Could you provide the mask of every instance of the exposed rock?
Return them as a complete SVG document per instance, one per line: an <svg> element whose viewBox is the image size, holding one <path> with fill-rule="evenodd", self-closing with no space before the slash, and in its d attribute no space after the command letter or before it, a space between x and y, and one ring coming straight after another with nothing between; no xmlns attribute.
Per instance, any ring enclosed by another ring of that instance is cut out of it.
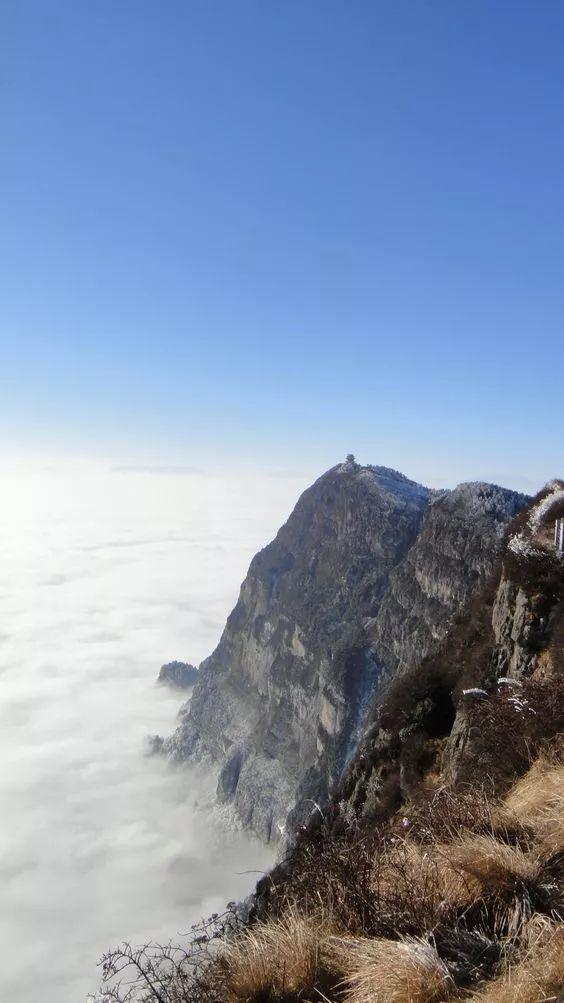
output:
<svg viewBox="0 0 564 1003"><path fill-rule="evenodd" d="M198 669L191 664L178 661L173 661L162 666L159 672L157 683L165 684L175 688L183 689L194 686L198 678Z"/></svg>
<svg viewBox="0 0 564 1003"><path fill-rule="evenodd" d="M232 799L236 791L244 759L244 754L242 749L236 749L230 757L225 762L220 772L218 780L217 793L220 802L228 801Z"/></svg>
<svg viewBox="0 0 564 1003"><path fill-rule="evenodd" d="M507 578L503 578L497 592L492 621L497 644L495 655L496 674L516 678L532 673L537 656L537 652L530 645L532 635L538 628L538 620L531 607L530 598L524 589Z"/></svg>
<svg viewBox="0 0 564 1003"><path fill-rule="evenodd" d="M164 750L164 743L165 741L162 736L155 734L146 737L145 742L145 754L149 756L162 754Z"/></svg>
<svg viewBox="0 0 564 1003"><path fill-rule="evenodd" d="M550 627L551 614L558 597L557 583L561 573L562 562L554 548L554 519L562 510L564 503L564 482L556 480L547 485L532 505L522 526L511 536L503 564L503 571L495 599L492 618L496 647L492 657L492 666L496 677L503 676L520 679L533 674L537 666L550 660L550 652L543 652Z"/></svg>
<svg viewBox="0 0 564 1003"><path fill-rule="evenodd" d="M453 614L464 606L471 595L489 576L501 552L504 534L508 523L527 501L524 496L485 483L465 483L431 501L423 520L418 538L402 563L390 576L390 586L376 618L369 631L379 661L391 673L405 670L433 651L451 626Z"/></svg>
<svg viewBox="0 0 564 1003"><path fill-rule="evenodd" d="M452 492L436 493L385 467L361 467L351 458L322 476L302 497L272 543L255 556L216 651L201 665L189 711L164 747L175 759L207 754L220 765L218 796L233 801L240 818L265 839L278 838L289 812L301 798L311 814L310 798L323 795L339 777L361 738L366 710L381 678L419 662L444 637L454 613L461 608L473 587L485 580L498 557L505 525L526 500L520 495L484 484L463 485Z"/></svg>
<svg viewBox="0 0 564 1003"><path fill-rule="evenodd" d="M490 684L503 683L503 688L519 690L519 682L531 676L542 678L551 675L562 649L554 622L556 616L561 616L560 600L562 595L563 563L554 552L551 516L553 521L555 505L561 505L564 497L564 482L555 481L547 485L520 520L521 524L510 537L501 567L501 574L495 593L491 618L493 640L488 666L488 680ZM455 782L463 775L465 763L479 755L480 734L473 722L467 706L461 702L448 744L446 764L448 778Z"/></svg>

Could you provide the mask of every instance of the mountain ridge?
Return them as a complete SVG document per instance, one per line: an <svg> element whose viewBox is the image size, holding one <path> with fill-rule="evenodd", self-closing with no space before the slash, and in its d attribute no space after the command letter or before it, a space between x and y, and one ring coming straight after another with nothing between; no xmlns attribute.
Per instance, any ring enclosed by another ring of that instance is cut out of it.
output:
<svg viewBox="0 0 564 1003"><path fill-rule="evenodd" d="M427 655L447 632L450 620L493 569L508 521L527 503L525 495L476 481L448 491L433 491L389 467L359 465L350 457L323 474L303 493L275 539L254 556L217 648L201 665L190 705L183 711L177 731L164 744L164 751L174 759L208 756L218 767L218 797L232 802L243 823L268 841L280 838L288 815L300 800L324 796L339 777L362 732L362 718L380 682Z"/></svg>

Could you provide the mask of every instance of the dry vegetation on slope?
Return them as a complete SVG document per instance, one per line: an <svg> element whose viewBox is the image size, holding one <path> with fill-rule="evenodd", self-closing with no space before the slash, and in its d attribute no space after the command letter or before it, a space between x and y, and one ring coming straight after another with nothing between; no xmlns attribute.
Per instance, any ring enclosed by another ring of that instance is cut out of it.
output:
<svg viewBox="0 0 564 1003"><path fill-rule="evenodd" d="M253 916L245 926L234 915L200 930L186 950L136 954L127 948L106 958L109 999L169 1003L431 1003L462 999L485 1003L564 1003L564 657L563 568L545 548L543 557L527 554L527 547L542 551L542 523L531 542L534 505L512 533L525 543L510 555L498 588L493 585L462 616L438 656L397 680L374 715L374 723L330 803L299 828L290 856L257 886ZM521 680L499 681L500 658L507 658L505 633L492 629L492 610L512 588L509 608L526 628L513 635L524 670ZM132 981L118 989L115 980L120 972Z"/></svg>
<svg viewBox="0 0 564 1003"><path fill-rule="evenodd" d="M269 918L206 943L206 966L192 973L190 952L180 958L155 955L131 988L131 998L170 1003L295 1003L301 999L351 1003L439 1003L453 998L498 1003L548 1003L564 991L564 797L564 764L560 742L553 743L501 802L493 802L481 791L458 795L439 790L427 804L407 804L391 823L378 831L362 834L354 823L336 837L323 825L301 842L292 874L271 900Z"/></svg>

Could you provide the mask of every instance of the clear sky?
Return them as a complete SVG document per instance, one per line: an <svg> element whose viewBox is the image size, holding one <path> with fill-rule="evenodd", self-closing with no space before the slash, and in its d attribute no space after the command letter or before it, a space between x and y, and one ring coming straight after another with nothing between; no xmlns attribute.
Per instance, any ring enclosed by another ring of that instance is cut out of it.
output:
<svg viewBox="0 0 564 1003"><path fill-rule="evenodd" d="M560 0L338 0L2 0L1 12L0 444L8 455L103 457L119 463L250 463L277 469L324 469L352 449L364 462L387 463L432 484L481 477L527 487L564 472L564 6Z"/></svg>

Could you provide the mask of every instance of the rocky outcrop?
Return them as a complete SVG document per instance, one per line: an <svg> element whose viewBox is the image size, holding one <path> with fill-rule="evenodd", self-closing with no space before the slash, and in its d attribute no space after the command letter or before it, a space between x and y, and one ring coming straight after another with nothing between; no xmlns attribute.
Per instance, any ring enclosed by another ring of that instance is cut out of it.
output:
<svg viewBox="0 0 564 1003"><path fill-rule="evenodd" d="M552 658L545 644L552 631L552 621L559 593L562 558L556 552L554 544L554 522L564 511L564 481L554 480L542 491L510 537L503 563L503 570L493 609L492 622L496 645L492 660L495 675L521 679L531 675L539 668L546 670Z"/></svg>
<svg viewBox="0 0 564 1003"><path fill-rule="evenodd" d="M497 676L517 678L532 674L538 655L538 651L534 641L542 629L541 619L535 609L534 600L521 585L516 584L508 578L503 577L497 590L492 619L496 645L492 659Z"/></svg>
<svg viewBox="0 0 564 1003"><path fill-rule="evenodd" d="M492 640L486 671L480 683L488 687L489 692L500 686L509 694L518 711L522 711L519 701L519 687L525 679L548 679L564 669L564 626L561 601L564 587L564 563L554 548L554 518L564 510L564 481L553 481L542 491L512 529L504 556L492 606L491 620ZM460 702L447 749L446 770L448 777L455 782L464 776L468 764L480 755L480 727L476 723L474 702L476 693L470 689L466 691L467 697Z"/></svg>
<svg viewBox="0 0 564 1003"><path fill-rule="evenodd" d="M411 667L433 651L451 626L453 613L461 609L490 574L500 551L507 524L526 501L525 497L492 485L481 483L464 483L432 500L424 517L418 538L402 563L390 576L390 585L379 612L369 631L379 661L391 675Z"/></svg>
<svg viewBox="0 0 564 1003"><path fill-rule="evenodd" d="M232 802L243 821L266 840L279 837L288 814L299 800L323 796L340 775L362 735L365 712L382 678L419 662L444 636L453 617L474 587L485 580L497 560L506 523L525 502L523 496L484 484L463 485L452 492L434 492L384 467L361 467L351 459L322 476L303 496L273 542L254 558L217 649L201 666L190 706L175 734L164 745L169 755L179 759L205 755L219 765L218 797Z"/></svg>
<svg viewBox="0 0 564 1003"><path fill-rule="evenodd" d="M410 798L456 788L467 792L484 782L501 792L507 788L543 743L564 732L564 560L554 546L554 520L564 515L564 482L554 482L517 516L508 528L496 569L482 589L477 589L435 651L419 664L397 672L371 709L363 739L324 811L326 820L332 811L339 825L343 812L363 828L389 819ZM548 491L559 501L556 507L546 505Z"/></svg>
<svg viewBox="0 0 564 1003"><path fill-rule="evenodd" d="M194 686L198 678L198 669L191 664L178 661L173 661L163 665L160 669L157 682L160 684L165 684L178 689L184 689Z"/></svg>

